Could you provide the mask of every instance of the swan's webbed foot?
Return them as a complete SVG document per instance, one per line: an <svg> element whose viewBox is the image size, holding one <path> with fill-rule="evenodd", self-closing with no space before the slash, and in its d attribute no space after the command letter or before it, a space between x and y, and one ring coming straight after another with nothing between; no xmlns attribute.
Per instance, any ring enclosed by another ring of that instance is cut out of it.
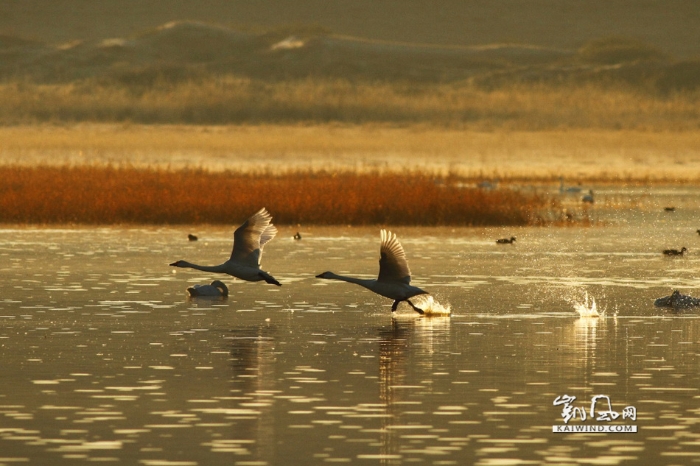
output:
<svg viewBox="0 0 700 466"><path fill-rule="evenodd" d="M424 311L421 309L415 306L411 301L407 299L406 302L417 312L422 315L424 315Z"/></svg>
<svg viewBox="0 0 700 466"><path fill-rule="evenodd" d="M394 312L396 311L398 306L400 302L399 300L395 300L393 304L392 305L391 311Z"/></svg>
<svg viewBox="0 0 700 466"><path fill-rule="evenodd" d="M282 286L280 282L279 282L273 277L271 275L260 272L259 275L266 283L273 284L277 286Z"/></svg>

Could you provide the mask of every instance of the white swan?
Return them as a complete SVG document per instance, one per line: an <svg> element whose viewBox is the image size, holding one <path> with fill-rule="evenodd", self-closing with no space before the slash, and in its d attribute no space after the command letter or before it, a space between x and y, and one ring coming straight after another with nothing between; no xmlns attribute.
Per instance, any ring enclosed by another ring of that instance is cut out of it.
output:
<svg viewBox="0 0 700 466"><path fill-rule="evenodd" d="M394 234L385 230L381 230L380 265L378 279L362 279L338 275L332 272L325 272L316 276L318 278L339 280L357 284L383 296L394 300L391 311L394 312L401 301L406 301L417 313L424 314L423 310L415 306L409 299L415 296L430 293L410 285L410 272L403 248Z"/></svg>
<svg viewBox="0 0 700 466"><path fill-rule="evenodd" d="M214 280L208 285L195 285L186 289L187 292L190 297L227 297L229 293L227 287L224 283L219 280Z"/></svg>
<svg viewBox="0 0 700 466"><path fill-rule="evenodd" d="M565 187L564 185L564 181L563 177L558 178L560 182L560 186L559 190L561 194L577 194L581 192L582 188L577 186Z"/></svg>
<svg viewBox="0 0 700 466"><path fill-rule="evenodd" d="M230 258L222 264L215 266L203 266L179 260L169 265L177 267L190 268L207 272L224 273L246 281L263 281L280 286L282 285L273 277L260 269L260 262L264 245L275 237L277 230L271 222L272 216L263 208L252 216L234 232L234 240L232 252Z"/></svg>

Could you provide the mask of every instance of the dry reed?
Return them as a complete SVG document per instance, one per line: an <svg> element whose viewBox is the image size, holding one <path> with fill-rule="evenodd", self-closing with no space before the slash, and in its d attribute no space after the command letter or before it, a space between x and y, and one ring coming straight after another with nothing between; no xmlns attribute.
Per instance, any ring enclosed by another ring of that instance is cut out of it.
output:
<svg viewBox="0 0 700 466"><path fill-rule="evenodd" d="M32 125L0 127L0 165L120 165L174 169L203 167L211 171L229 170L239 172L267 170L275 174L290 171L319 170L348 171L401 171L404 167L446 175L450 173L480 181L486 178L529 184L549 184L556 189L559 176L564 176L568 184L596 182L676 184L681 183L698 183L700 171L697 149L700 145L700 131L621 131L598 130L526 131L478 131L420 125L402 127L375 124L355 125L234 125L228 126L79 124L75 125Z"/></svg>
<svg viewBox="0 0 700 466"><path fill-rule="evenodd" d="M587 128L612 129L697 130L700 126L700 93L690 92L663 96L621 86L604 87L591 84L549 85L516 85L490 90L468 83L440 84L422 84L371 82L355 82L339 79L313 79L273 82L229 76L179 82L159 82L145 88L133 88L91 80L64 84L37 84L23 81L0 84L0 124L48 122L128 122L152 124L166 124L315 123L339 122L348 123L397 123L404 124L427 123L432 125L486 129L531 130Z"/></svg>
<svg viewBox="0 0 700 466"><path fill-rule="evenodd" d="M279 224L320 224L463 225L521 225L542 223L560 211L554 200L535 193L525 194L507 189L489 191L462 187L452 178L437 179L426 173L323 173L301 172L278 175L225 172L187 171L102 167L30 167L6 166L0 169L0 223L71 223L94 224L129 223L157 224L194 223L232 224L264 206L270 210Z"/></svg>

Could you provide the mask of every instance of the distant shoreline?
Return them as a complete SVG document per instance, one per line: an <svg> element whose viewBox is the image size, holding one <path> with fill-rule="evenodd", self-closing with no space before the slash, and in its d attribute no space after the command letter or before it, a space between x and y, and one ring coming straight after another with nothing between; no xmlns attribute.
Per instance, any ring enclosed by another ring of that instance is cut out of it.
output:
<svg viewBox="0 0 700 466"><path fill-rule="evenodd" d="M557 185L562 176L568 185L591 182L617 184L692 184L700 181L700 131L682 131L600 130L596 129L532 131L493 130L489 131L416 125L345 125L335 124L313 125L153 125L80 123L0 126L0 166L106 166L164 170L201 170L210 172L231 171L239 173L279 173L305 171L330 171L360 173L388 173L418 171L439 176L456 175L469 182L493 181Z"/></svg>

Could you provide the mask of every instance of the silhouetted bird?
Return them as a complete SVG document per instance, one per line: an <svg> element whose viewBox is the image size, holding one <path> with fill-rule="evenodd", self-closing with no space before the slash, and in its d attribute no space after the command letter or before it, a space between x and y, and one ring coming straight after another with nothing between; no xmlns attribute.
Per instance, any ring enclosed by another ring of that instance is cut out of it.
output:
<svg viewBox="0 0 700 466"><path fill-rule="evenodd" d="M675 207L666 207L665 206L664 211L669 212L673 212L675 211Z"/></svg>
<svg viewBox="0 0 700 466"><path fill-rule="evenodd" d="M668 249L663 251L663 254L669 256L681 256L686 252L688 251L686 247L682 247L680 251L675 249Z"/></svg>
<svg viewBox="0 0 700 466"><path fill-rule="evenodd" d="M511 237L510 239L505 238L496 240L496 243L499 244L513 244L516 240L516 238L515 237Z"/></svg>
<svg viewBox="0 0 700 466"><path fill-rule="evenodd" d="M198 239L198 237L194 235L190 234L188 234L188 240L191 241L197 241Z"/></svg>
<svg viewBox="0 0 700 466"><path fill-rule="evenodd" d="M594 202L594 195L593 190L589 190L589 192L588 194L583 196L582 201L582 202L587 203L593 204Z"/></svg>
<svg viewBox="0 0 700 466"><path fill-rule="evenodd" d="M282 286L276 279L266 272L260 269L260 264L263 248L266 244L274 238L277 232L276 228L271 222L272 217L264 207L234 231L234 240L230 258L220 265L212 266L197 265L183 260L179 260L170 264L175 267L190 268L207 272L224 273L246 281L262 281L279 286Z"/></svg>
<svg viewBox="0 0 700 466"><path fill-rule="evenodd" d="M298 232L292 237L296 240L301 240L302 238L301 234L299 233L301 232Z"/></svg>
<svg viewBox="0 0 700 466"><path fill-rule="evenodd" d="M424 314L423 310L415 306L409 299L415 296L428 293L421 289L410 285L411 276L404 251L395 234L381 229L381 244L380 249L379 272L377 279L363 279L338 275L331 272L325 272L316 276L316 278L339 280L360 285L380 295L394 300L391 310L395 312L400 301L406 301L418 314Z"/></svg>

